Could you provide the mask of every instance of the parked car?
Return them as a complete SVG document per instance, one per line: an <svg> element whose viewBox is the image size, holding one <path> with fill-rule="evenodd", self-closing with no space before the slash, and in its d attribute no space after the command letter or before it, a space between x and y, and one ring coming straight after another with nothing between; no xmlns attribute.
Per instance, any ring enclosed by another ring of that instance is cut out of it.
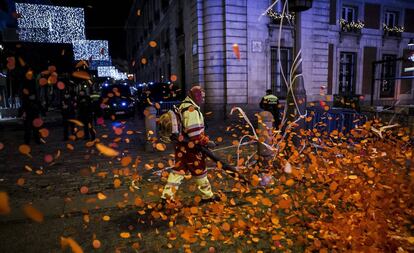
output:
<svg viewBox="0 0 414 253"><path fill-rule="evenodd" d="M110 84L104 83L101 88L101 97L103 102L106 106L104 108L104 117L108 117L112 115L117 116L125 115L126 116L135 116L135 100L132 95L129 85L126 83L119 82L114 84Z"/></svg>

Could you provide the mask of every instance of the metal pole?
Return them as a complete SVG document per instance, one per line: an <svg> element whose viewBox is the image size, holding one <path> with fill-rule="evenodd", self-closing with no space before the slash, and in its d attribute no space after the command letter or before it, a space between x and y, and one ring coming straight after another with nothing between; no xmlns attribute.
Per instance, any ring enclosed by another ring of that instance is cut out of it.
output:
<svg viewBox="0 0 414 253"><path fill-rule="evenodd" d="M370 105L373 106L374 102L374 94L375 80L376 64L374 61L372 64L372 75L371 79L372 77L371 84L371 96Z"/></svg>

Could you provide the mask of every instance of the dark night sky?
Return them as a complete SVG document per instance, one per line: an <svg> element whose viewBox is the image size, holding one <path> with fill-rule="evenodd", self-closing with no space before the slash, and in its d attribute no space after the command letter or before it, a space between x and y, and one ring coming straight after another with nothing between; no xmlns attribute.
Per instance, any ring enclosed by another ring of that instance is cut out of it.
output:
<svg viewBox="0 0 414 253"><path fill-rule="evenodd" d="M109 41L109 49L110 55L114 58L126 59L126 36L124 28L131 7L134 0L116 0L118 1L110 0L50 0L55 5L81 7L85 9L85 14L86 38L91 40L96 39Z"/></svg>

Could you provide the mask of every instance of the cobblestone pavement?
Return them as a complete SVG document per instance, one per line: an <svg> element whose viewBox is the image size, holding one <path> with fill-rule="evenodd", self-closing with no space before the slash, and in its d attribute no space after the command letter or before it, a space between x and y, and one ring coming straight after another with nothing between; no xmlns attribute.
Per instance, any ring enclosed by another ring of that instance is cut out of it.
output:
<svg viewBox="0 0 414 253"><path fill-rule="evenodd" d="M31 157L18 152L18 147L22 144L23 132L21 124L10 124L0 129L0 141L5 146L0 152L0 191L7 192L10 201L11 213L0 217L0 252L61 252L60 243L60 236L72 237L81 245L85 252L91 252L94 236L101 241L102 245L96 252L115 252L116 248L123 252L131 252L134 241L145 245L145 239L139 239L140 234L153 234L153 239L157 238L159 230L149 230L135 219L134 199L138 196L147 201L158 201L159 191L164 184L154 172L159 163L167 165L172 153L171 146L167 146L167 150L163 152L144 152L145 133L143 120L136 117L122 122L106 121L106 126L97 126L97 136L101 142L107 145L119 138L116 149L122 152L122 156L130 156L133 164L137 159L141 161L136 167L130 165L128 170L124 170L119 160L106 157L99 153L94 146L87 147L87 141L81 140L62 142L62 131L58 118L45 123L45 127L51 132L45 144L31 144ZM210 123L208 131L212 139L224 137L221 146L230 145L232 138L230 134L226 134L226 123ZM22 210L22 205L31 204L45 216L43 223L37 223L28 219ZM143 177L139 190L131 191L131 177L134 173ZM123 239L118 235L124 231L133 231L135 239ZM45 155L55 156L54 162L47 164L44 160ZM124 127L121 135L116 135L112 127ZM80 190L83 185L88 188L87 194L81 194ZM98 192L106 196L106 200L99 200ZM154 169L145 168L144 164L154 164ZM113 184L117 178L122 184L118 187ZM106 214L111 219L106 222L101 220ZM160 245L165 245L163 237L159 237ZM67 148L68 143L73 146L73 150ZM151 252L162 251L161 247ZM225 157L226 153L218 153Z"/></svg>

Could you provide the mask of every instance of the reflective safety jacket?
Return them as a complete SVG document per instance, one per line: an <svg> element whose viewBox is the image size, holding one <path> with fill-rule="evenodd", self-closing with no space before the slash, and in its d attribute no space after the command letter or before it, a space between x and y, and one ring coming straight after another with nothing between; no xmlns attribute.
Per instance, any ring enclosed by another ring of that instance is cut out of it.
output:
<svg viewBox="0 0 414 253"><path fill-rule="evenodd" d="M183 133L187 135L191 140L198 140L202 138L204 134L204 118L200 110L200 108L191 98L187 96L182 102L178 108L181 114L182 122L182 127Z"/></svg>
<svg viewBox="0 0 414 253"><path fill-rule="evenodd" d="M270 94L263 97L260 103L260 108L267 111L273 111L278 109L278 107L277 109L279 101L278 97L272 94Z"/></svg>

